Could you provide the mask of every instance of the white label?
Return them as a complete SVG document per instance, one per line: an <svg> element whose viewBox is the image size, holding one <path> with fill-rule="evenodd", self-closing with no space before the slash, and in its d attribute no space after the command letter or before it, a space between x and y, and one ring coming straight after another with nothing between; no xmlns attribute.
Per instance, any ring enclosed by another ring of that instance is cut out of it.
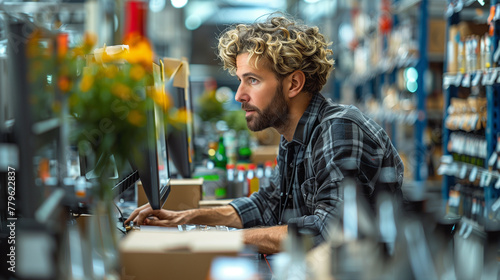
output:
<svg viewBox="0 0 500 280"><path fill-rule="evenodd" d="M469 175L469 180L470 182L474 182L475 181L477 177L478 169L477 167L474 167L471 171ZM483 178L481 178L481 181L483 181ZM484 176L484 173L483 174Z"/></svg>
<svg viewBox="0 0 500 280"><path fill-rule="evenodd" d="M457 176L461 179L464 179L466 176L467 171L467 167L466 165L462 165L460 171L459 176Z"/></svg>
<svg viewBox="0 0 500 280"><path fill-rule="evenodd" d="M488 166L493 167L495 164L498 158L498 154L496 152L492 153L492 154L488 162Z"/></svg>

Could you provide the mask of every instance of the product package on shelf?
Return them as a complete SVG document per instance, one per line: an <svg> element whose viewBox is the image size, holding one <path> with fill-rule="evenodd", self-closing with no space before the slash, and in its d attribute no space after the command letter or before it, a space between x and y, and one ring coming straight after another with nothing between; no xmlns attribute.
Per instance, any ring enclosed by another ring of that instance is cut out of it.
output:
<svg viewBox="0 0 500 280"><path fill-rule="evenodd" d="M449 37L447 55L447 69L448 73L471 73L479 70L483 71L493 66L491 62L492 45L490 36L488 33L488 24L477 24L463 21L458 24L449 26Z"/></svg>
<svg viewBox="0 0 500 280"><path fill-rule="evenodd" d="M482 97L470 97L466 99L456 98L451 98L450 105L447 110L449 114L445 121L446 128L453 130L461 130L467 132L478 131L486 127L487 107L487 102L486 98Z"/></svg>

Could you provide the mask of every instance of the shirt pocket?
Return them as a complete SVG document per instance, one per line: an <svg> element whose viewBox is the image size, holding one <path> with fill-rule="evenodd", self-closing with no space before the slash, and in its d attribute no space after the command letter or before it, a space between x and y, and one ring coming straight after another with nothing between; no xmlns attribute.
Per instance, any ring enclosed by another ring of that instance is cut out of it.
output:
<svg viewBox="0 0 500 280"><path fill-rule="evenodd" d="M301 184L300 188L301 194L304 200L306 207L310 213L311 214L315 213L314 212L316 199L315 195L316 189L316 181L314 177L308 179Z"/></svg>

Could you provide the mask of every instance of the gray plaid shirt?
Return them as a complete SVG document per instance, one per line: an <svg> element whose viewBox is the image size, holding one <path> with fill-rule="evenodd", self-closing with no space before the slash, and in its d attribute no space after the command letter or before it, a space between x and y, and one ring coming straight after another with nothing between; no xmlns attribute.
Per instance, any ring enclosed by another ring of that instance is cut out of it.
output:
<svg viewBox="0 0 500 280"><path fill-rule="evenodd" d="M401 187L403 180L404 165L385 131L374 121L366 116L355 107L336 104L316 93L299 121L292 142L287 142L282 136L278 157L278 173L268 186L261 186L260 190L249 197L237 198L230 203L241 217L244 228L259 226L270 226L295 223L298 227L310 230L314 236L316 246L328 237L329 225L332 218L340 217L343 195L340 186L344 178L354 178L368 198L369 202L373 204L376 192L387 191L402 199Z"/></svg>

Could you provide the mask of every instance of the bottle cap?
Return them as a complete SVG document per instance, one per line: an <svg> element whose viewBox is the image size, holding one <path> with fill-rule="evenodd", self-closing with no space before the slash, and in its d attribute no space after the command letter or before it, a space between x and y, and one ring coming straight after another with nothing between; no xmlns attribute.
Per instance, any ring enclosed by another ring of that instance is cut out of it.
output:
<svg viewBox="0 0 500 280"><path fill-rule="evenodd" d="M237 170L242 170L242 171L246 170L246 167L245 166L240 164L241 165L237 165Z"/></svg>

